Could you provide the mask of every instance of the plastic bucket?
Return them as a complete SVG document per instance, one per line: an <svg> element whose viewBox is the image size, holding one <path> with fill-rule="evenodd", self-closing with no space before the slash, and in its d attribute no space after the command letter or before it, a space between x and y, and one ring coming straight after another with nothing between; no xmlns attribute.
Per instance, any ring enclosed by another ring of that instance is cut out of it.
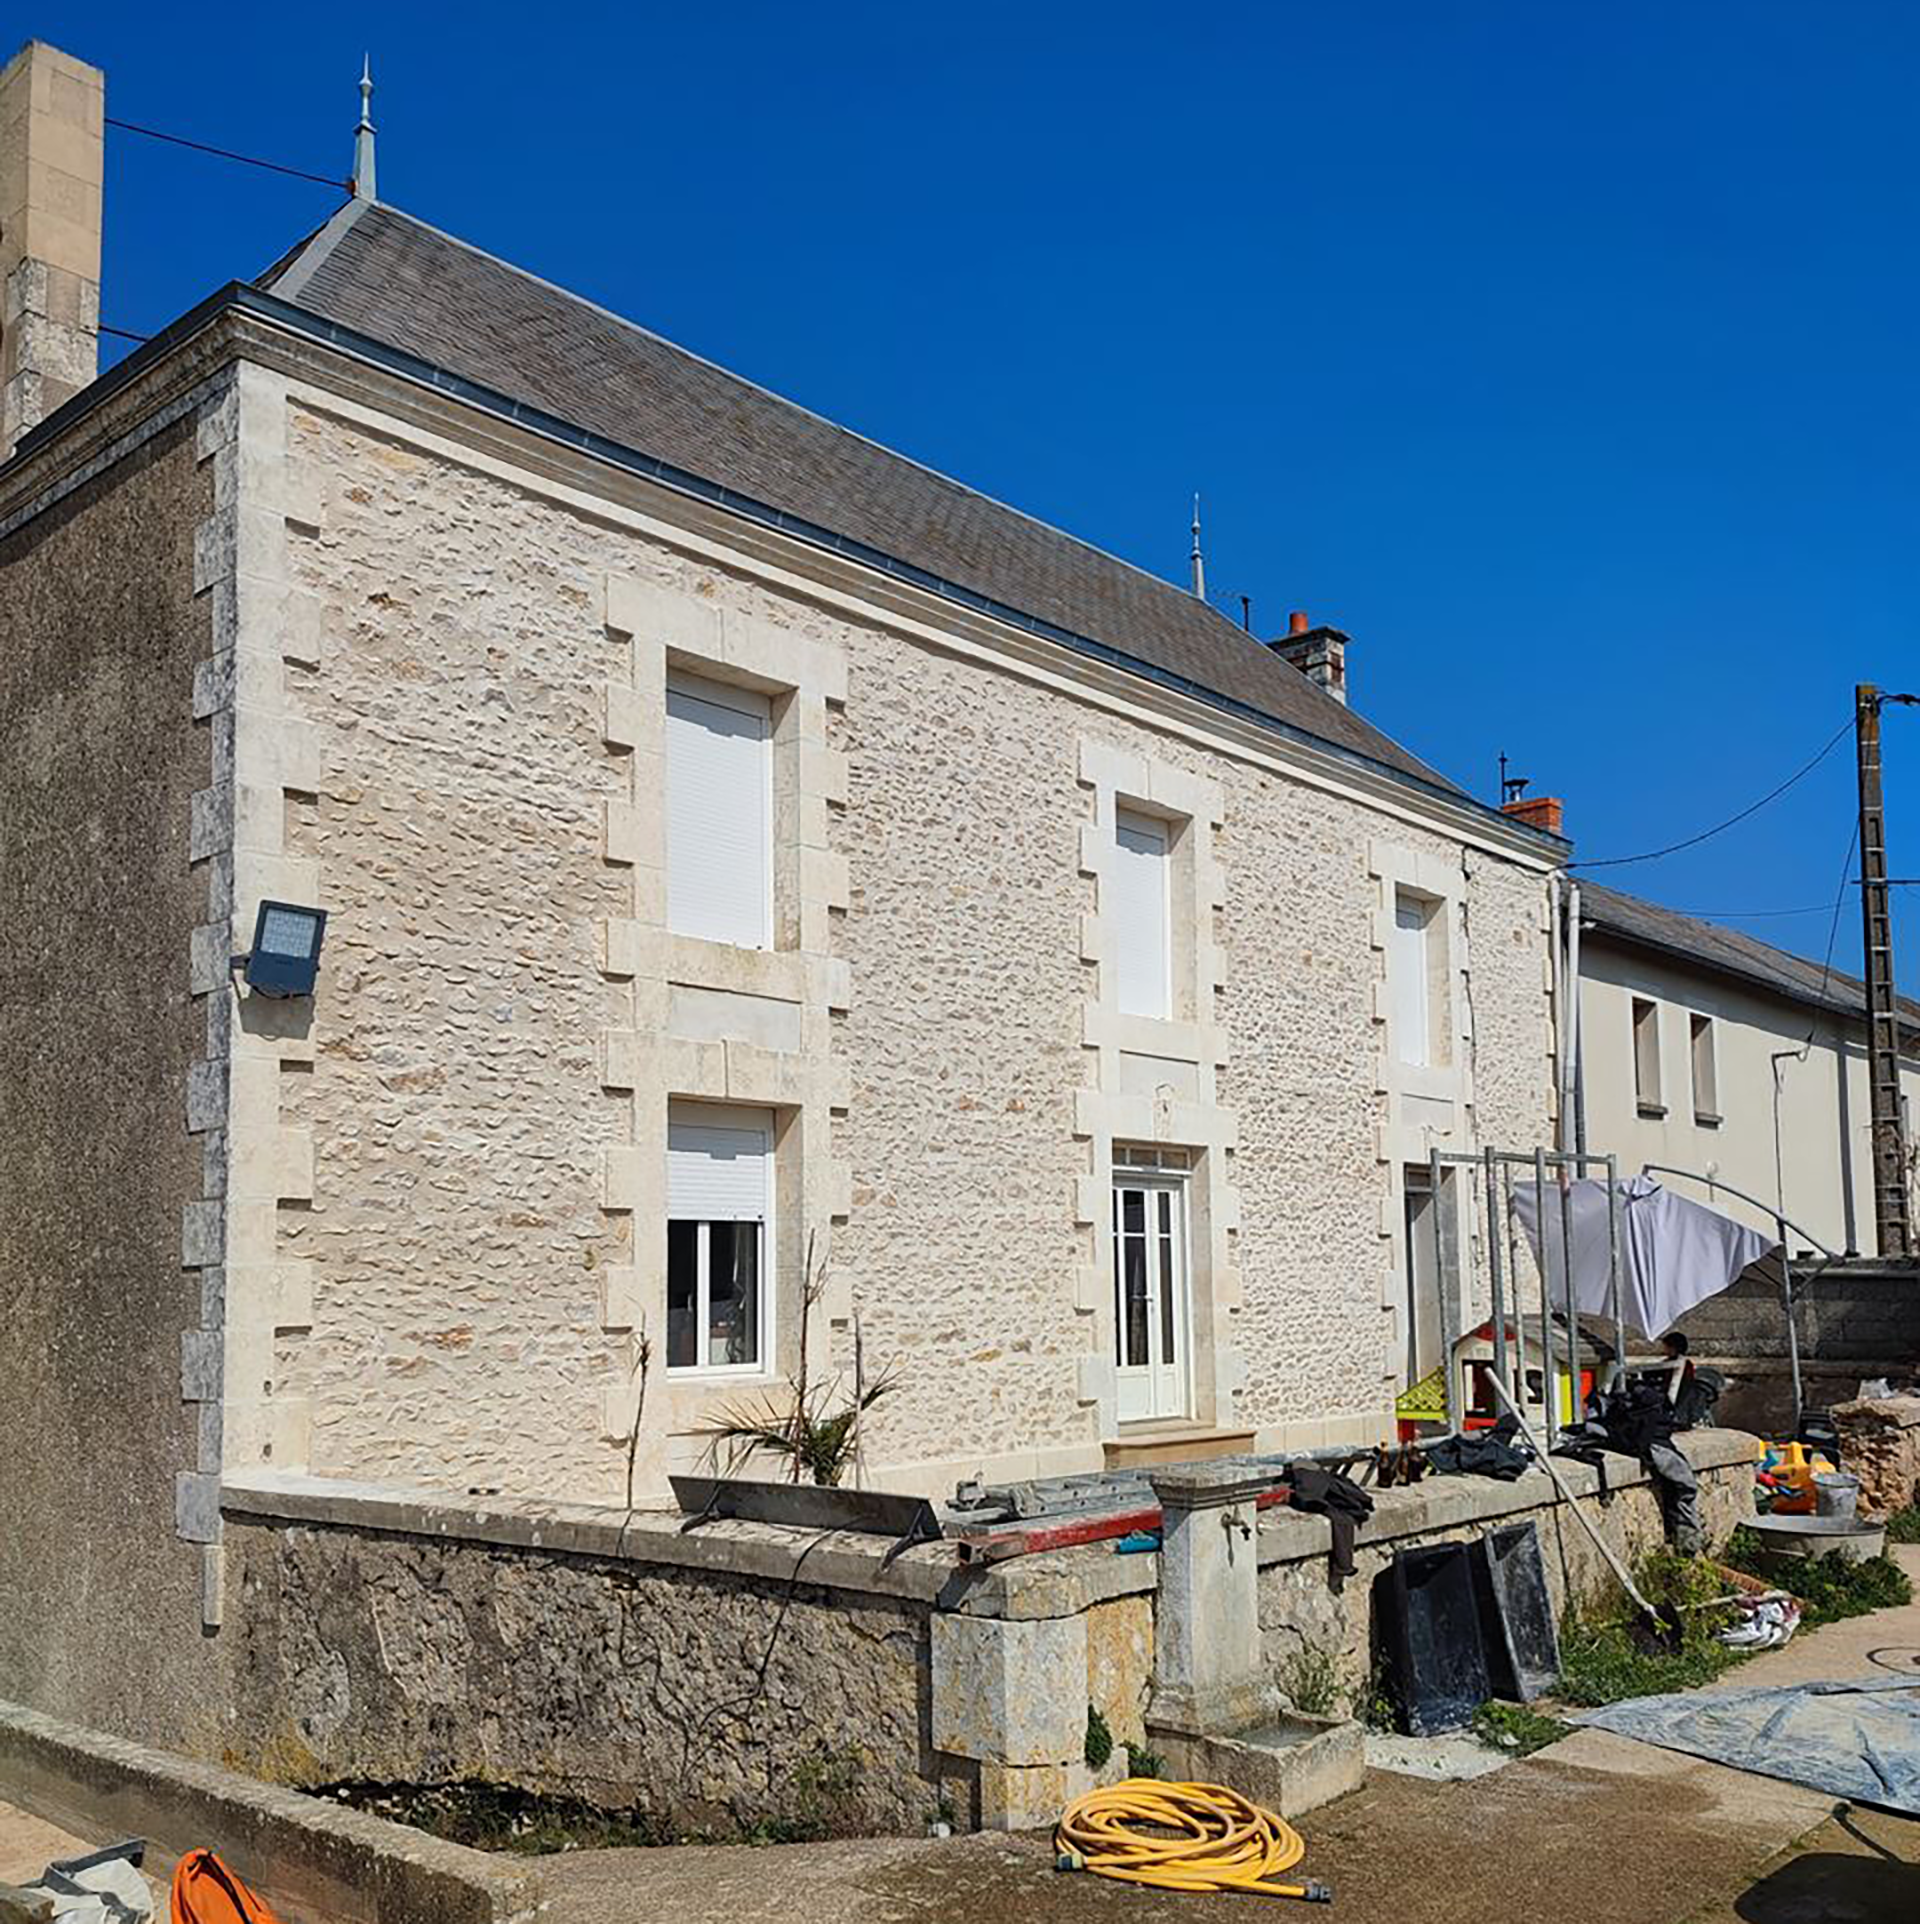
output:
<svg viewBox="0 0 1920 1924"><path fill-rule="evenodd" d="M1849 1520L1855 1518L1859 1489L1858 1478L1843 1474L1819 1474L1813 1479L1816 1499L1816 1515L1825 1518Z"/></svg>

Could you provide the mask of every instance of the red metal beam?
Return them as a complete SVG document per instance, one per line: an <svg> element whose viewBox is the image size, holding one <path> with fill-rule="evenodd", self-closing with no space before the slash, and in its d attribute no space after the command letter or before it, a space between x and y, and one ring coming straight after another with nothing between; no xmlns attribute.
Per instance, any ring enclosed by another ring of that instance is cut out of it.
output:
<svg viewBox="0 0 1920 1924"><path fill-rule="evenodd" d="M1163 1527L1162 1507L1154 1506L1077 1517L1054 1524L1036 1523L971 1533L954 1540L961 1563L992 1563L1040 1551L1076 1547ZM1268 1509L1286 1501L1290 1491L1284 1484L1255 1497L1256 1509Z"/></svg>

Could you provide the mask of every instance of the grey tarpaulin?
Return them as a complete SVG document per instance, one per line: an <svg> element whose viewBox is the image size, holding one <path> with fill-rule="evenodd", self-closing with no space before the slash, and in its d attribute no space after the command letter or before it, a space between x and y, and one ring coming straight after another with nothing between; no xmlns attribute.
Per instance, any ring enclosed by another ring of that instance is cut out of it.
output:
<svg viewBox="0 0 1920 1924"><path fill-rule="evenodd" d="M1910 1815L1920 1816L1920 1678L1890 1678L1664 1695L1625 1701L1578 1715L1574 1721L1670 1749Z"/></svg>

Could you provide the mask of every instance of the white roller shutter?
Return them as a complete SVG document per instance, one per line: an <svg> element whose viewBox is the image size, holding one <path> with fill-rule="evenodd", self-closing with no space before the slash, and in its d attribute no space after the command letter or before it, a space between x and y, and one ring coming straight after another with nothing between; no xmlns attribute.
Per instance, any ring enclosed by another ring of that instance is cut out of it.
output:
<svg viewBox="0 0 1920 1924"><path fill-rule="evenodd" d="M667 1212L671 1219L703 1221L766 1221L769 1209L772 1118L767 1112L744 1110L726 1124L669 1119Z"/></svg>
<svg viewBox="0 0 1920 1924"><path fill-rule="evenodd" d="M666 699L668 890L668 920L674 932L738 946L770 947L770 853L769 704L764 696L689 676L669 677Z"/></svg>
<svg viewBox="0 0 1920 1924"><path fill-rule="evenodd" d="M1429 905L1419 898L1397 892L1389 969L1395 1057L1405 1063L1421 1067L1430 1063L1430 1015L1431 995L1428 949Z"/></svg>
<svg viewBox="0 0 1920 1924"><path fill-rule="evenodd" d="M1163 1018L1170 1015L1169 892L1169 831L1165 822L1120 811L1116 812L1116 844L1113 854L1113 905L1110 930L1116 975L1116 1004L1123 1013Z"/></svg>

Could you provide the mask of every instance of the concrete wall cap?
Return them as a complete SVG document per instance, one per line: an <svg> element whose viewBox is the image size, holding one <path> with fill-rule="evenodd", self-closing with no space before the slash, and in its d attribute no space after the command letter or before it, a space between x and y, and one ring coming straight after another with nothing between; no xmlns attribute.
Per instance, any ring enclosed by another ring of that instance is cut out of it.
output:
<svg viewBox="0 0 1920 1924"><path fill-rule="evenodd" d="M1229 1460L1178 1464L1148 1469L1147 1480L1164 1508L1202 1509L1249 1501L1273 1487L1277 1476L1273 1469L1255 1469Z"/></svg>

